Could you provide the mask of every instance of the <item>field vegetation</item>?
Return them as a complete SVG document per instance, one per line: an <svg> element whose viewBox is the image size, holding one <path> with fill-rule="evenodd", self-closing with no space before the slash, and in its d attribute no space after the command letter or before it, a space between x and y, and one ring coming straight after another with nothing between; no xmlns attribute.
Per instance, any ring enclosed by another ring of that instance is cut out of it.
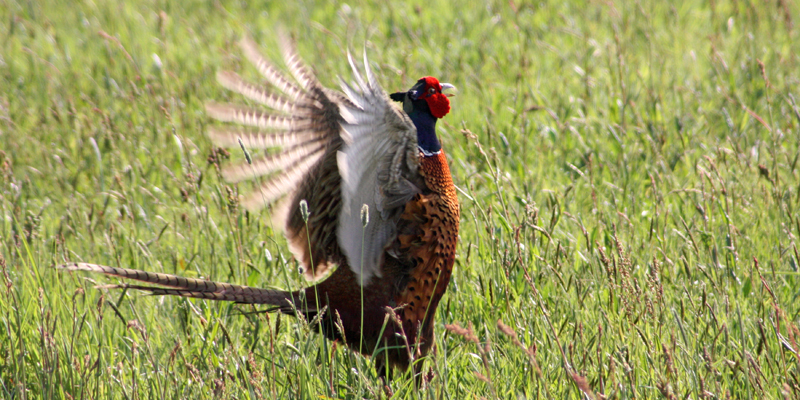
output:
<svg viewBox="0 0 800 400"><path fill-rule="evenodd" d="M800 3L788 1L460 1L334 2L194 1L4 1L0 9L0 397L8 399L272 399L428 398L433 399L633 399L800 398L800 251L797 247L800 228ZM216 70L230 69L257 80L235 43L249 33L273 61L280 62L276 31L288 30L323 83L335 88L337 75L350 77L344 51L366 49L386 91L407 90L420 76L432 75L459 87L450 113L438 126L462 204L461 232L454 278L436 316L437 353L425 363L432 380L420 389L405 375L382 387L372 362L314 334L310 322L269 314L256 307L144 295L101 287L118 279L58 271L51 267L66 261L85 261L264 287L297 288L305 285L283 239L264 213L247 213L237 201L251 186L225 184L217 166L245 158L240 149L215 150L204 133L211 122L202 109L206 101L242 101L215 83Z"/></svg>

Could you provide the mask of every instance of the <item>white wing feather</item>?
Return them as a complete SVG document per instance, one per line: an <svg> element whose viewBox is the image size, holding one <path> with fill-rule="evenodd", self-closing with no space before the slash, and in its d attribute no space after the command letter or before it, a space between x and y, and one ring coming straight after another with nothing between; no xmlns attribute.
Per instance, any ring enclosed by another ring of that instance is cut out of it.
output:
<svg viewBox="0 0 800 400"><path fill-rule="evenodd" d="M338 236L339 243L348 259L351 268L359 278L360 284L364 285L374 277L380 277L382 260L385 248L397 235L396 220L406 204L420 190L405 177L417 175L418 159L416 128L407 116L396 108L386 94L375 81L365 54L366 81L362 78L349 53L348 56L356 83L354 87L342 81L342 90L353 104L340 104L341 115L345 120L343 127L350 136L347 144L337 157L342 183L343 207L339 217ZM369 221L365 228L362 223L361 211L364 204L368 205Z"/></svg>

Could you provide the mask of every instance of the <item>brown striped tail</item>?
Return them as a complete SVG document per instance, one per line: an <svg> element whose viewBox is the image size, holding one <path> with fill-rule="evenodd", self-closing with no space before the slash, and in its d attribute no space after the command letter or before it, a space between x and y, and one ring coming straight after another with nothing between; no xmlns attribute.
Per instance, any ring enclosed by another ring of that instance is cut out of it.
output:
<svg viewBox="0 0 800 400"><path fill-rule="evenodd" d="M70 263L56 266L55 268L70 271L89 271L149 283L158 286L128 285L119 285L114 287L125 287L145 291L155 295L170 295L195 298L253 304L267 304L280 307L282 312L291 313L293 309L292 302L293 294L289 292L244 286L183 277L169 274L155 273L140 270L121 268L85 263Z"/></svg>

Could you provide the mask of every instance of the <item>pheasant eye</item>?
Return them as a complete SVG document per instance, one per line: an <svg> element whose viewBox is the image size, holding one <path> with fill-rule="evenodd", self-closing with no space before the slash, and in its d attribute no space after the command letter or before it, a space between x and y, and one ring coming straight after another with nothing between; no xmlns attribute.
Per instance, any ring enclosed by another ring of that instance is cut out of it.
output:
<svg viewBox="0 0 800 400"><path fill-rule="evenodd" d="M428 94L434 94L436 93L436 89L434 87L430 87L432 88L429 88L428 92L430 93Z"/></svg>

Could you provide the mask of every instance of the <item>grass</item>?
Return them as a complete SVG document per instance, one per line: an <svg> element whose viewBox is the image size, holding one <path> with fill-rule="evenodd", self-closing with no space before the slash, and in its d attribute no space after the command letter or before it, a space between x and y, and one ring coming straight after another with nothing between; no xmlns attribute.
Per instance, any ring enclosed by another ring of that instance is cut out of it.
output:
<svg viewBox="0 0 800 400"><path fill-rule="evenodd" d="M70 259L267 287L298 288L304 285L284 242L263 214L248 214L236 205L237 194L250 188L225 185L208 159L213 150L205 135L204 102L232 100L215 82L214 73L223 67L256 78L234 44L247 31L278 61L274 28L282 25L297 38L300 52L326 85L334 86L336 75L348 76L343 47L360 50L365 42L386 90L406 89L421 75L435 75L460 89L439 130L460 195L462 217L456 271L436 318L437 354L427 363L436 378L420 391L405 377L390 383L394 398L617 398L800 398L800 271L800 205L799 136L800 5L786 1L495 2L452 5L446 1L370 3L255 2L8 2L0 11L0 396L11 399L288 398L377 398L385 395L370 361L311 333L308 323L230 304L146 296L94 287L116 280L92 275L59 273L50 266ZM231 158L242 159L241 151L231 149Z"/></svg>

